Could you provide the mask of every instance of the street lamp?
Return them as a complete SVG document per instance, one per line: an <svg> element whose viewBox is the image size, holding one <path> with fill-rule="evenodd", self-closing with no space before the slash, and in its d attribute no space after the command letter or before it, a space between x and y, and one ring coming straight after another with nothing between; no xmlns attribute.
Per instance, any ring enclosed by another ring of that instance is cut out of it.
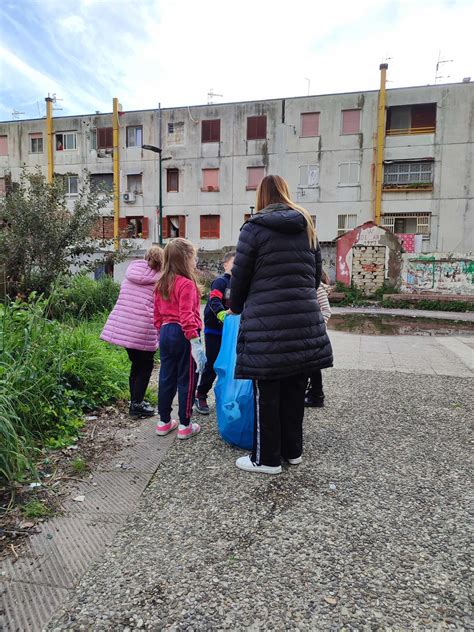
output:
<svg viewBox="0 0 474 632"><path fill-rule="evenodd" d="M142 145L142 149L151 151L159 154L159 233L158 238L159 244L161 247L163 243L162 230L163 214L162 191L162 162L171 159L171 157L162 158L162 149L158 147L151 145L144 144L146 145Z"/></svg>

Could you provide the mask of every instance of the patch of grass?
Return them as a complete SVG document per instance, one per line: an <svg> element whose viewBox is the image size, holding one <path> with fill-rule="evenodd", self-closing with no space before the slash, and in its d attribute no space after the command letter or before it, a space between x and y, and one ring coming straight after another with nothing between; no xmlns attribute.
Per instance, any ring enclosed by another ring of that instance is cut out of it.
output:
<svg viewBox="0 0 474 632"><path fill-rule="evenodd" d="M474 303L465 301L444 301L424 299L418 301L402 300L396 300L386 299L381 302L383 307L392 308L401 308L424 310L462 312L469 312L474 311Z"/></svg>
<svg viewBox="0 0 474 632"><path fill-rule="evenodd" d="M343 306L359 306L367 304L367 298L360 289L353 285L349 287L340 282L336 282L335 291L344 293L345 297L342 301L338 302L338 305Z"/></svg>
<svg viewBox="0 0 474 632"><path fill-rule="evenodd" d="M125 350L101 341L99 337L106 315L82 322L69 321L61 323L48 318L49 301L37 300L29 303L18 301L0 304L0 479L9 482L34 474L34 464L43 445L59 449L74 441L83 422L83 411L94 409L127 396L128 386L129 362Z"/></svg>
<svg viewBox="0 0 474 632"><path fill-rule="evenodd" d="M118 297L120 286L110 276L105 276L98 280L94 280L85 274L79 274L74 276L61 279L52 290L48 303L48 317L63 320L69 317L77 319L91 318L104 312L110 312L114 306Z"/></svg>
<svg viewBox="0 0 474 632"><path fill-rule="evenodd" d="M75 474L82 474L88 470L88 466L85 460L81 457L77 457L71 462L71 466L72 470Z"/></svg>
<svg viewBox="0 0 474 632"><path fill-rule="evenodd" d="M43 503L37 500L32 500L25 504L22 509L22 512L25 518L33 519L45 517L51 515L51 510Z"/></svg>

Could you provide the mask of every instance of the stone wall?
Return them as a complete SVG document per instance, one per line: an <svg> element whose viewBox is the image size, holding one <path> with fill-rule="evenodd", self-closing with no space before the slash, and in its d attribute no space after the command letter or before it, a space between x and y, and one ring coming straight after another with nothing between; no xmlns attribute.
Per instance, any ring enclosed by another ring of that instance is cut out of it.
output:
<svg viewBox="0 0 474 632"><path fill-rule="evenodd" d="M360 245L355 247L351 250L353 255L352 262L352 282L354 286L360 289L367 295L372 295L378 289L383 286L385 278L386 256L386 246L364 246Z"/></svg>
<svg viewBox="0 0 474 632"><path fill-rule="evenodd" d="M419 254L405 253L402 257L401 288L403 292L428 292L437 293L474 295L474 253L459 254L455 253L436 253Z"/></svg>

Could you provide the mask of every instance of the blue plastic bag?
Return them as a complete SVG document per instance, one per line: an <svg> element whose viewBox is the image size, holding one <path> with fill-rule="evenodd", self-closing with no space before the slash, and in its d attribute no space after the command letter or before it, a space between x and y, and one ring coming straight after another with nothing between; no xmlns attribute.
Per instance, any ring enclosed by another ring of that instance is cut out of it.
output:
<svg viewBox="0 0 474 632"><path fill-rule="evenodd" d="M240 320L240 316L230 315L224 319L221 349L214 365L214 369L217 375L217 382L215 387L216 409L219 434L223 439L233 445L248 450L252 449L254 421L254 407L253 386L251 380L237 380L233 378L236 364L236 349Z"/></svg>

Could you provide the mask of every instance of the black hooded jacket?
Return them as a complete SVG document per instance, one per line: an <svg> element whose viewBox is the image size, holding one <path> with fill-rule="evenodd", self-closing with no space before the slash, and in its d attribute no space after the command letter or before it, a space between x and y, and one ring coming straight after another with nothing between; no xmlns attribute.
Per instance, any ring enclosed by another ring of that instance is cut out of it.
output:
<svg viewBox="0 0 474 632"><path fill-rule="evenodd" d="M333 362L331 346L317 300L316 290L320 283L322 266L320 247L310 248L306 230L306 221L302 214L281 204L272 204L254 216L242 226L232 272L230 305L233 312L242 315L237 346L237 361L235 375L236 379L278 379L298 374L309 374L316 369L331 367Z"/></svg>

